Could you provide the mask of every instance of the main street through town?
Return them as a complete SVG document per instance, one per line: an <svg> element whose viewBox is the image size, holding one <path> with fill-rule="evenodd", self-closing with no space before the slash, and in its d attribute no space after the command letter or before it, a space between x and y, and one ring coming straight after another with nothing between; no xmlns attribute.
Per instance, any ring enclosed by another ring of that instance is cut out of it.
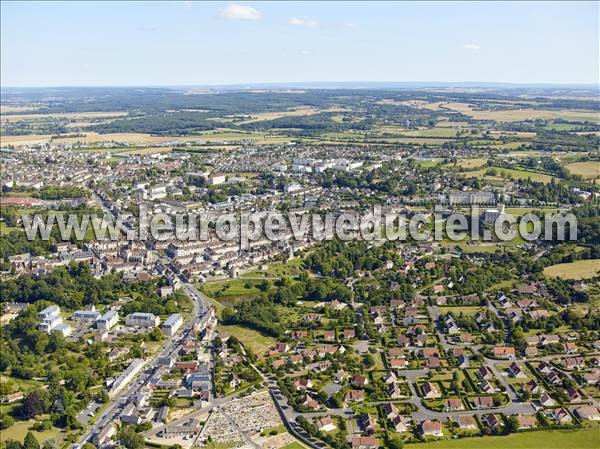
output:
<svg viewBox="0 0 600 449"><path fill-rule="evenodd" d="M177 278L182 288L193 300L193 312L184 325L179 333L165 341L160 350L149 359L146 363L143 371L135 377L125 388L120 394L109 402L101 410L99 414L95 417L94 424L83 433L79 440L79 445L89 441L97 434L115 421L128 402L129 403L144 385L149 381L158 365L159 358L165 357L169 357L179 352L181 343L190 332L196 319L202 318L208 312L208 306L204 295L193 286Z"/></svg>

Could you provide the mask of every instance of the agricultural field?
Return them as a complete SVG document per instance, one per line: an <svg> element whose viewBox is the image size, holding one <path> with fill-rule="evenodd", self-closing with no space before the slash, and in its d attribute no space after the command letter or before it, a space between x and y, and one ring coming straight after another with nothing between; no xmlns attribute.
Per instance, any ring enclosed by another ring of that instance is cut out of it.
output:
<svg viewBox="0 0 600 449"><path fill-rule="evenodd" d="M565 167L571 174L576 175L582 176L583 178L594 179L600 177L600 162L596 161L591 161L587 162L577 162L565 165Z"/></svg>
<svg viewBox="0 0 600 449"><path fill-rule="evenodd" d="M578 260L574 262L560 264L549 266L544 269L544 275L551 277L555 277L565 279L589 279L600 275L600 259L590 259L588 260Z"/></svg>
<svg viewBox="0 0 600 449"><path fill-rule="evenodd" d="M2 116L2 121L10 123L21 121L38 120L51 120L64 119L75 120L98 119L107 119L127 116L128 112L120 112L116 111L112 112L108 111L98 111L96 112L61 113L54 113L44 114L40 113L32 114L11 114ZM3 106L3 114L10 111L5 111Z"/></svg>
<svg viewBox="0 0 600 449"><path fill-rule="evenodd" d="M308 116L324 112L342 112L347 109L341 108L325 108L321 109L313 107L300 107L285 111L266 112L262 113L252 114L251 118L236 122L239 124L245 124L254 123L262 121L273 120L285 117L289 117Z"/></svg>
<svg viewBox="0 0 600 449"><path fill-rule="evenodd" d="M499 122L511 122L540 119L560 119L582 121L588 121L596 123L600 123L600 114L594 111L572 110L559 111L538 109L520 108L501 110L477 110L472 104L456 102L440 102L434 103L422 104L418 106L434 110L449 110L459 112L478 120L491 120Z"/></svg>
<svg viewBox="0 0 600 449"><path fill-rule="evenodd" d="M51 142L77 144L75 143L87 144L112 141L117 142L125 142L131 145L138 144L157 144L174 141L174 140L187 142L192 141L205 141L210 142L219 141L255 140L259 143L278 143L291 140L288 137L263 133L214 132L189 136L160 136L143 133L112 133L102 134L94 132L84 132L81 137L67 137L53 136L48 134L42 135L30 135L8 136L4 135L0 137L0 145L32 145Z"/></svg>

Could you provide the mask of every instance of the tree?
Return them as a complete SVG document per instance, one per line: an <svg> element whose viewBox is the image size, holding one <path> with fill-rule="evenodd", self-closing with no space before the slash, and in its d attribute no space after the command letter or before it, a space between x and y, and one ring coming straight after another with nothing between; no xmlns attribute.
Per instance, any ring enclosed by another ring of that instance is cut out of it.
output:
<svg viewBox="0 0 600 449"><path fill-rule="evenodd" d="M47 392L40 390L34 390L26 397L20 409L20 413L23 418L27 419L31 419L45 412L49 406L49 400Z"/></svg>
<svg viewBox="0 0 600 449"><path fill-rule="evenodd" d="M518 432L519 424L516 417L512 416L508 418L507 428L507 432L510 433Z"/></svg>
<svg viewBox="0 0 600 449"><path fill-rule="evenodd" d="M95 447L92 443L89 442L86 442L82 447L82 449L96 449L96 445Z"/></svg>
<svg viewBox="0 0 600 449"><path fill-rule="evenodd" d="M148 337L150 341L154 341L158 342L163 340L163 334L160 328L159 327L155 327L149 334L148 332Z"/></svg>
<svg viewBox="0 0 600 449"><path fill-rule="evenodd" d="M145 445L145 441L143 436L135 432L134 428L130 426L126 426L119 432L118 437L119 442L128 449L143 449Z"/></svg>
<svg viewBox="0 0 600 449"><path fill-rule="evenodd" d="M2 430L6 429L10 427L14 424L14 420L11 416L7 415L5 415L0 418L0 430Z"/></svg>
<svg viewBox="0 0 600 449"><path fill-rule="evenodd" d="M22 449L40 449L40 447L39 443L34 435L31 431L28 431L24 439Z"/></svg>
<svg viewBox="0 0 600 449"><path fill-rule="evenodd" d="M402 449L404 444L402 439L397 435L389 434L391 433L386 433L386 448L391 449Z"/></svg>
<svg viewBox="0 0 600 449"><path fill-rule="evenodd" d="M13 440L7 440L5 444L5 449L22 449L22 448L21 444L17 441Z"/></svg>

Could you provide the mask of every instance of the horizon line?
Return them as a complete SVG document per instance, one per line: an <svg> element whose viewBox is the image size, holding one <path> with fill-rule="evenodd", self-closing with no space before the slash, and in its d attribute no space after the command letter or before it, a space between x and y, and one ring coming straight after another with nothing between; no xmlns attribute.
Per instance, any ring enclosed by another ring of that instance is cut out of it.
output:
<svg viewBox="0 0 600 449"><path fill-rule="evenodd" d="M49 89L72 88L229 88L250 89L260 87L265 88L270 86L280 88L288 87L314 89L316 85L382 85L378 88L391 88L404 86L415 87L524 87L555 88L597 88L600 92L600 83L581 83L529 82L480 81L370 81L276 81L227 83L223 84L117 84L45 85L0 85L0 89ZM353 87L357 90L365 87Z"/></svg>

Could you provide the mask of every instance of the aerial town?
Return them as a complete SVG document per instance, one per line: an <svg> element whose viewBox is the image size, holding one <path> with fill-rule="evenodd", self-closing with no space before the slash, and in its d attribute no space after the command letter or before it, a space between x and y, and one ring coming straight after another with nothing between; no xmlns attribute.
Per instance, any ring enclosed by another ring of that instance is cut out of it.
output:
<svg viewBox="0 0 600 449"><path fill-rule="evenodd" d="M555 85L367 84L204 87L2 87L0 129L0 449L329 449L475 449L511 445L516 449L592 449L600 446L600 98L597 84ZM230 3L217 12L220 21L263 21L260 8ZM287 25L313 30L322 25L294 16ZM275 216L286 218L275 238L265 224ZM375 213L399 218L397 232L378 220ZM337 226L342 222L359 223L351 230ZM189 15L200 5L185 1ZM18 11L2 5L4 15ZM403 235L402 220L411 221Z"/></svg>

